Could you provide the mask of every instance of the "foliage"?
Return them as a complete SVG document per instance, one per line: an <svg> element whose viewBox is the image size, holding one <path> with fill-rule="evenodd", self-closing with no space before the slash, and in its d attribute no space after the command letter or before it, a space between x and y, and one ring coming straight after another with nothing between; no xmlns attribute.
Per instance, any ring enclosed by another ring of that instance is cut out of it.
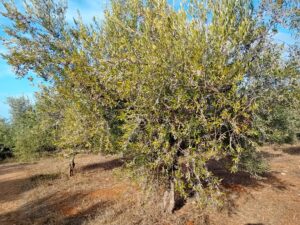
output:
<svg viewBox="0 0 300 225"><path fill-rule="evenodd" d="M262 112L255 121L257 127L259 132L258 135L261 143L267 143L265 142L274 143L294 143L297 139L297 133L299 133L299 125L300 120L299 115L299 110L296 110L289 108L281 106L276 106L267 114Z"/></svg>
<svg viewBox="0 0 300 225"><path fill-rule="evenodd" d="M55 149L53 141L53 136L51 135L52 129L45 127L46 122L46 118L41 116L42 115L38 109L40 106L41 102L37 102L34 106L26 97L14 98L8 98L8 103L10 107L12 116L11 121L11 135L13 146L12 148L14 153L18 158L22 160L26 160L31 159L37 157L41 153L45 151L51 151Z"/></svg>
<svg viewBox="0 0 300 225"><path fill-rule="evenodd" d="M19 11L15 5L7 2L3 2L6 12L1 13L13 22L13 26L6 27L6 31L14 40L14 44L8 39L4 41L9 50L9 54L3 55L7 60L15 69L16 73L19 77L24 77L31 69L38 75L51 83L62 111L59 115L63 115L59 122L60 126L60 134L56 144L62 148L83 147L89 149L97 150L101 147L105 151L111 152L118 147L113 148L112 144L116 142L117 136L121 131L118 127L122 122L117 119L118 114L114 111L123 104L117 101L117 95L113 90L108 90L105 84L106 81L102 80L101 73L106 70L100 63L102 59L101 43L99 43L100 29L96 24L91 27L83 25L80 19L75 20L75 26L71 26L65 22L66 2L50 0L45 2L35 1L27 1L23 14ZM49 16L45 16L48 12Z"/></svg>
<svg viewBox="0 0 300 225"><path fill-rule="evenodd" d="M260 158L256 153L257 137L274 125L283 129L288 123L282 115L282 107L286 104L295 109L299 106L299 65L297 48L291 49L291 55L283 61L283 47L272 40L281 21L277 21L272 5L261 3L257 10L251 1L241 0L213 1L189 1L178 10L173 9L166 0L111 0L111 10L106 11L105 20L101 25L96 21L91 25L85 25L80 18L74 20L74 26L65 21L66 3L52 0L39 1L33 0L28 2L23 13L12 4L4 2L5 12L1 13L14 24L5 30L9 37L3 40L9 51L4 57L15 69L18 76L24 77L30 70L51 83L50 87L41 96L34 108L25 102L16 107L11 103L13 119L20 109L26 108L18 120L14 119L16 138L16 152L22 154L29 151L38 152L44 139L64 149L86 149L107 152L121 152L128 160L128 165L147 177L158 178L160 182L174 188L185 198L192 192L199 193L208 200L217 193L219 181L206 165L212 160L230 159L229 169L233 172L243 169L255 174L265 170ZM295 14L291 12L293 18L286 24L295 29ZM38 132L42 126L44 132Z"/></svg>
<svg viewBox="0 0 300 225"><path fill-rule="evenodd" d="M299 45L296 44L295 46L291 46L289 50L289 57L283 60L279 56L275 63L282 66L280 66L276 76L265 79L255 80L256 84L247 87L257 96L261 95L259 99L259 103L261 106L255 116L254 126L255 126L258 132L257 134L260 142L264 143L269 142L274 143L291 143L296 141L296 134L299 133L300 126L299 107L300 103L299 72L300 67L299 60L300 53L299 49Z"/></svg>
<svg viewBox="0 0 300 225"><path fill-rule="evenodd" d="M0 119L0 159L4 159L9 156L12 156L12 145L11 134L11 130L10 126L8 122L1 118Z"/></svg>
<svg viewBox="0 0 300 225"><path fill-rule="evenodd" d="M236 171L241 168L251 168L250 173L262 172L262 167L249 166L248 160L259 161L252 151L256 151L254 143L256 130L253 124L255 116L266 102L266 98L273 88L270 84L276 80L285 84L284 91L291 88L290 82L299 76L299 72L285 74L286 67L280 64L282 49L268 38L273 27L259 19L249 1L192 2L183 9L178 11L171 9L166 1L113 1L111 10L107 15L103 30L105 46L105 52L113 66L106 66L112 84L126 101L127 110L124 114L124 134L121 139L124 152L134 158L132 164L159 175L160 179L176 184L176 189L185 197L191 190L202 193L204 185L214 189L218 182L206 165L212 159L231 158L231 171ZM299 88L297 83L293 88ZM278 84L274 88L278 89Z"/></svg>

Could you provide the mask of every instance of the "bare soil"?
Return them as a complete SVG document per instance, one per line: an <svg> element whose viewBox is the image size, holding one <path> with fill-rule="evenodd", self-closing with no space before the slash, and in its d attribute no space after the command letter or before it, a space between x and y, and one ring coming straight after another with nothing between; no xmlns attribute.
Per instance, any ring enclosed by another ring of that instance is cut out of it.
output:
<svg viewBox="0 0 300 225"><path fill-rule="evenodd" d="M258 180L244 173L232 174L220 170L216 173L223 179L222 186L226 194L226 200L222 208L208 207L200 210L191 200L171 215L165 215L162 211L161 200L162 190L143 191L141 186L134 183L128 178L121 178L114 172L122 166L122 161L115 157L106 157L98 155L81 155L76 158L76 173L74 177L68 177L68 163L66 159L53 158L43 159L36 163L25 164L15 163L0 164L0 225L63 224L77 225L110 224L120 225L141 224L150 225L154 224L171 225L175 224L190 225L200 225L204 224L221 225L300 225L300 145L287 146L272 146L260 148L270 165L270 171L263 178Z"/></svg>

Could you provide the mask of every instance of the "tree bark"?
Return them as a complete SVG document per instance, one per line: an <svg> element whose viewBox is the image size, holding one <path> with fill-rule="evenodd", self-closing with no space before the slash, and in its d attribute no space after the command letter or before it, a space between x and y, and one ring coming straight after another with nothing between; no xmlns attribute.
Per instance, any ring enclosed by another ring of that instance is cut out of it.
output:
<svg viewBox="0 0 300 225"><path fill-rule="evenodd" d="M170 188L167 192L166 190L163 197L163 204L164 212L171 214L172 214L175 208L175 192L174 181L170 181Z"/></svg>
<svg viewBox="0 0 300 225"><path fill-rule="evenodd" d="M175 208L175 192L174 183L172 180L170 186L169 201L169 206L167 211L169 214L173 213L173 211Z"/></svg>
<svg viewBox="0 0 300 225"><path fill-rule="evenodd" d="M195 163L195 159L193 159L192 162L192 171L194 175L196 180L196 185L195 183L196 188L195 195L196 200L199 201L200 197L199 192L197 191L200 187L201 189L201 182L199 177L197 173L195 172L196 168Z"/></svg>
<svg viewBox="0 0 300 225"><path fill-rule="evenodd" d="M71 178L74 174L75 168L75 155L74 153L69 163L69 172Z"/></svg>

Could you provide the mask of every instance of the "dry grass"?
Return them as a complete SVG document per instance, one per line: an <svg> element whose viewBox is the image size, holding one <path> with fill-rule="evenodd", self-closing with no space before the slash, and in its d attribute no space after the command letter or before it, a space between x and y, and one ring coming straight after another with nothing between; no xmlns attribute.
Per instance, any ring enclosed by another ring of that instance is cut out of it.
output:
<svg viewBox="0 0 300 225"><path fill-rule="evenodd" d="M96 155L80 155L76 162L76 176L68 178L68 160L51 158L42 160L34 164L23 164L9 163L0 165L0 221L0 225L23 224L34 224L39 225L43 224L98 225L126 225L133 224L150 225L154 224L163 225L233 224L265 224L284 224L297 225L300 220L300 159L299 146L273 146L261 148L264 156L270 162L271 170L262 180L256 180L244 173L232 175L217 167L215 172L222 180L222 187L226 194L226 200L222 209L208 208L200 210L192 201L188 201L184 206L171 215L167 215L162 212L161 202L163 190L157 187L152 190L143 191L141 187L126 178L121 178L115 175L114 170L122 166L122 162L116 158Z"/></svg>

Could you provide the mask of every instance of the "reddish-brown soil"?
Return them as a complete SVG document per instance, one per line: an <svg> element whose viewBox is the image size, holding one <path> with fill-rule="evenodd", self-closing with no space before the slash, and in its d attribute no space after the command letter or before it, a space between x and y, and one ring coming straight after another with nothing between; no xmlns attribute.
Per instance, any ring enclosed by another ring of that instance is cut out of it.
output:
<svg viewBox="0 0 300 225"><path fill-rule="evenodd" d="M218 209L210 207L200 210L191 200L171 215L162 214L160 192L156 190L143 191L141 187L132 183L130 179L122 178L114 171L122 166L122 162L116 158L96 155L80 155L76 161L76 176L68 178L68 161L64 159L50 158L41 160L36 163L26 164L10 163L0 164L0 225L26 224L68 224L73 225L90 224L113 224L118 225L143 224L147 225L158 224L171 225L175 224L192 225L210 224L221 225L300 225L300 150L299 146L264 147L260 149L270 165L270 172L260 180L252 178L247 174L241 173L231 175L221 170L215 172L223 179L222 186L226 194L226 200L224 206Z"/></svg>

